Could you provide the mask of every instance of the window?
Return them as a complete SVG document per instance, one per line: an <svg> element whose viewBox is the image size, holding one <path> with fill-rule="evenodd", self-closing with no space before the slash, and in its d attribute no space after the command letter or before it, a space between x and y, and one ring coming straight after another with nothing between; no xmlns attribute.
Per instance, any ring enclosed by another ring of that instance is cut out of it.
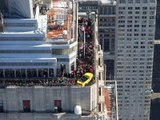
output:
<svg viewBox="0 0 160 120"><path fill-rule="evenodd" d="M103 89L99 88L99 93L100 97L102 94L102 90Z"/></svg>
<svg viewBox="0 0 160 120"><path fill-rule="evenodd" d="M151 16L148 18L153 19L154 19L154 16Z"/></svg>
<svg viewBox="0 0 160 120"><path fill-rule="evenodd" d="M128 7L128 10L132 10L133 8L132 7Z"/></svg>
<svg viewBox="0 0 160 120"><path fill-rule="evenodd" d="M101 112L102 110L102 104L100 102L98 105L98 111Z"/></svg>
<svg viewBox="0 0 160 120"><path fill-rule="evenodd" d="M23 111L26 112L30 112L30 100L23 100Z"/></svg>
<svg viewBox="0 0 160 120"><path fill-rule="evenodd" d="M135 19L139 19L139 16L135 16Z"/></svg>
<svg viewBox="0 0 160 120"><path fill-rule="evenodd" d="M110 39L104 39L104 45L103 43L104 47L105 48L103 48L105 52L108 52L110 49L110 45L109 47L110 43Z"/></svg>
<svg viewBox="0 0 160 120"><path fill-rule="evenodd" d="M150 0L151 3L155 3L155 0Z"/></svg>
<svg viewBox="0 0 160 120"><path fill-rule="evenodd" d="M147 3L147 0L143 0L143 3Z"/></svg>
<svg viewBox="0 0 160 120"><path fill-rule="evenodd" d="M143 11L143 14L146 15L147 13L147 11Z"/></svg>
<svg viewBox="0 0 160 120"><path fill-rule="evenodd" d="M150 7L150 10L155 10L155 7Z"/></svg>
<svg viewBox="0 0 160 120"><path fill-rule="evenodd" d="M99 71L99 80L103 80L101 78L101 73Z"/></svg>
<svg viewBox="0 0 160 120"><path fill-rule="evenodd" d="M140 0L136 0L136 3L140 3Z"/></svg>
<svg viewBox="0 0 160 120"><path fill-rule="evenodd" d="M61 112L62 111L61 104L61 100L54 100L54 108L55 112Z"/></svg>
<svg viewBox="0 0 160 120"><path fill-rule="evenodd" d="M120 0L120 3L125 3L125 0Z"/></svg>
<svg viewBox="0 0 160 120"><path fill-rule="evenodd" d="M132 14L132 11L128 11L128 14Z"/></svg>
<svg viewBox="0 0 160 120"><path fill-rule="evenodd" d="M4 112L3 107L3 102L4 101L0 100L0 112Z"/></svg>
<svg viewBox="0 0 160 120"><path fill-rule="evenodd" d="M143 7L143 10L147 10L147 7Z"/></svg>
<svg viewBox="0 0 160 120"><path fill-rule="evenodd" d="M3 69L0 69L0 78L4 78Z"/></svg>
<svg viewBox="0 0 160 120"><path fill-rule="evenodd" d="M140 10L140 7L135 7L136 10Z"/></svg>
<svg viewBox="0 0 160 120"><path fill-rule="evenodd" d="M119 7L119 10L125 10L125 7Z"/></svg>
<svg viewBox="0 0 160 120"><path fill-rule="evenodd" d="M133 3L133 0L128 0L128 3Z"/></svg>

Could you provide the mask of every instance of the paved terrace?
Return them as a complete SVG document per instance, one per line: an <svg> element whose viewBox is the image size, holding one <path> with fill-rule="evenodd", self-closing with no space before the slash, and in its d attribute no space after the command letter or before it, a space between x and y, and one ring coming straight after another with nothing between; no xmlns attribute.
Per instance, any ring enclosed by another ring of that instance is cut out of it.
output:
<svg viewBox="0 0 160 120"><path fill-rule="evenodd" d="M72 5L66 2L70 2L68 1L58 0L54 0L53 3L53 7L50 11L49 9L47 16L48 14L48 30L47 37L52 39L56 38L54 39L58 38L71 39L72 35L73 28L72 24L73 26L73 16L71 10L72 12Z"/></svg>

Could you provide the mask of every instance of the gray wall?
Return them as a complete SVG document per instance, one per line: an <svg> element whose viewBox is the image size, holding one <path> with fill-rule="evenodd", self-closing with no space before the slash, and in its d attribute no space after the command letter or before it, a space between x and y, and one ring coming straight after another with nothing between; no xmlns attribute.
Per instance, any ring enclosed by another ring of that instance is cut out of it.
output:
<svg viewBox="0 0 160 120"><path fill-rule="evenodd" d="M31 18L33 17L33 13L32 6L33 8L32 4L32 0L0 0L0 9L2 12L3 13L9 13L11 18L12 15L12 18L14 14L15 15L19 17L26 18Z"/></svg>
<svg viewBox="0 0 160 120"><path fill-rule="evenodd" d="M56 114L57 115L50 113L46 113L48 114L44 113L17 113L1 114L0 112L0 120L95 120L95 118L90 116L81 116L73 114L64 114L66 113Z"/></svg>
<svg viewBox="0 0 160 120"><path fill-rule="evenodd" d="M0 101L3 101L3 104L4 112L23 112L23 100L30 100L30 110L34 112L54 112L54 100L61 100L62 107L62 111L67 112L73 112L76 105L80 105L82 108L83 113L88 112L95 108L97 104L97 94L97 88L96 84L95 84L91 86L81 87L73 86L49 87L44 87L38 86L32 87L31 86L29 90L28 87L21 87L11 86L7 88L3 89L0 89L0 93L1 93L0 97Z"/></svg>

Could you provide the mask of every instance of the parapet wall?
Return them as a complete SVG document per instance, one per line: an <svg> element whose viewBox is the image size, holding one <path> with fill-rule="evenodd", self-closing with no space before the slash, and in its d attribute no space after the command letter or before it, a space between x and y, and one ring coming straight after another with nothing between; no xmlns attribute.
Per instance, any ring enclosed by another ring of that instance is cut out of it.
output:
<svg viewBox="0 0 160 120"><path fill-rule="evenodd" d="M22 87L10 86L4 89L0 89L0 94L1 92L0 99L1 103L2 101L4 112L24 112L24 108L23 101L25 100L29 100L30 102L30 108L29 112L54 112L52 113L56 112L54 106L55 108L55 100L60 100L61 102L61 111L59 112L73 112L76 105L80 105L82 108L82 112L85 113L91 113L92 110L96 107L97 103L97 98L94 96L97 96L97 87L95 84L91 86L81 87L74 86L48 87L37 86L33 87Z"/></svg>

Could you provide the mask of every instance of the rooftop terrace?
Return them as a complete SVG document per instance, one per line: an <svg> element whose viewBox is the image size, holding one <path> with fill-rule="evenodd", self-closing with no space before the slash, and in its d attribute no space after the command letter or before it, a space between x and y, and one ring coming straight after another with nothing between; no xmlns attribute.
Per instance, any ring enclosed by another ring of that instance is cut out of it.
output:
<svg viewBox="0 0 160 120"><path fill-rule="evenodd" d="M36 85L49 86L64 86L77 85L76 81L82 77L86 72L89 72L94 74L95 70L94 59L95 59L94 46L95 43L94 36L92 33L94 31L95 27L93 23L94 23L94 19L93 19L86 17L80 17L79 20L79 25L78 49L77 54L78 52L77 59L77 64L76 69L71 72L73 73L68 73L61 69L62 70L57 70L57 75L53 77L48 77L49 71L46 71L46 69L44 69L37 73L36 71L32 69L22 70L20 69L11 71L11 70L5 70L0 69L0 77L1 77L0 81L0 85L1 87L5 87L9 85L24 86L32 86ZM95 79L94 81L95 76L94 75L92 81L88 84L86 85L91 85L95 83ZM39 76L39 73L41 77L36 77ZM28 74L24 76L24 74Z"/></svg>
<svg viewBox="0 0 160 120"><path fill-rule="evenodd" d="M62 0L54 0L53 3L53 8L50 9L47 14L48 16L48 30L47 37L50 38L63 38L68 40L72 38L73 24L73 12L72 12L73 10L72 5L73 3L69 0L68 1Z"/></svg>

